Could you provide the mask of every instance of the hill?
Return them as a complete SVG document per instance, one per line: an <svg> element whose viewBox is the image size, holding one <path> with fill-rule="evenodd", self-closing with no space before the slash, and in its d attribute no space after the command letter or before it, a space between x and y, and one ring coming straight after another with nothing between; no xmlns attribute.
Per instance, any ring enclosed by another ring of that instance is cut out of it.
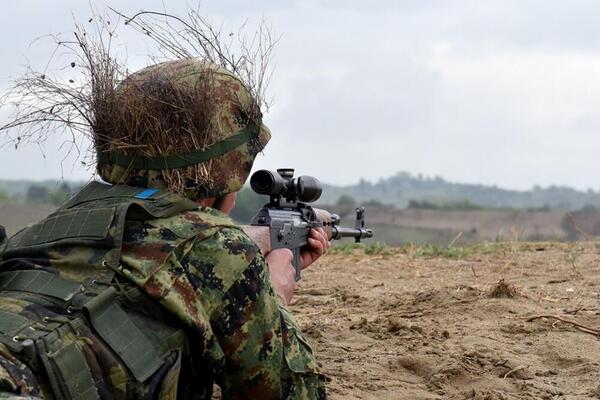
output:
<svg viewBox="0 0 600 400"><path fill-rule="evenodd" d="M428 201L439 203L457 203L465 201L486 208L508 208L519 209L544 208L576 210L588 206L600 207L600 192L592 190L580 191L564 186L551 186L544 188L537 186L528 191L521 191L504 189L494 186L450 182L440 177L432 177L415 176L405 172L400 172L395 175L375 183L361 180L356 184L347 186L324 185L322 203L334 204L343 196L348 196L358 202L365 202L373 200L385 204L391 204L402 208L408 206L411 200Z"/></svg>
<svg viewBox="0 0 600 400"><path fill-rule="evenodd" d="M450 182L440 177L426 177L399 171L397 174L374 183L361 179L357 184L344 186L324 184L320 204L355 203L374 203L399 207L449 209L481 209L578 210L584 208L600 208L600 191L581 191L565 186L534 187L527 191L510 190L488 185L459 183ZM59 191L73 191L82 186L84 182L53 180L40 181L10 180L0 180L0 193L21 199L25 197L32 186L45 188L48 192ZM251 210L256 210L255 206L266 202L266 198L254 194L246 187L238 200L239 215L241 220L247 219Z"/></svg>

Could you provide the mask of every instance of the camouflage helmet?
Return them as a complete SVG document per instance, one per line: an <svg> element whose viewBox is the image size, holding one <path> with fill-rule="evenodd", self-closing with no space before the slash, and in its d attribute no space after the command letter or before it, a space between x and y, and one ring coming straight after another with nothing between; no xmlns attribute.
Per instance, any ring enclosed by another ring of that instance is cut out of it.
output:
<svg viewBox="0 0 600 400"><path fill-rule="evenodd" d="M117 106L112 109L116 121L125 120L115 124L120 128L112 128L94 132L98 174L104 180L113 184L125 184L142 187L167 188L194 200L211 197L218 197L241 189L249 174L256 156L265 147L271 136L267 127L263 124L259 105L243 82L228 70L211 63L195 59L183 59L153 65L131 74L117 86L114 92ZM139 108L150 107L149 113L137 115ZM161 124L152 126L156 119L161 119ZM163 142L162 147L156 146L156 142ZM187 111L179 112L185 106ZM173 101L181 103L173 105Z"/></svg>

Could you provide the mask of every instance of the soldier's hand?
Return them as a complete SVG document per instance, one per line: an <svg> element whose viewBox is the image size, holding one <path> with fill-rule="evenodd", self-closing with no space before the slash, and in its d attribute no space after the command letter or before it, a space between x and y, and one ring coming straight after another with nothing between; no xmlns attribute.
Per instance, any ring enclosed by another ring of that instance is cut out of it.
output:
<svg viewBox="0 0 600 400"><path fill-rule="evenodd" d="M332 243L328 239L326 234L323 228L315 228L310 231L307 245L301 252L301 265L302 269L306 268L313 263L325 253Z"/></svg>
<svg viewBox="0 0 600 400"><path fill-rule="evenodd" d="M265 258L267 262L271 281L276 292L283 301L285 305L289 304L291 300L296 287L295 276L295 270L292 264L293 258L292 250L285 248L271 250Z"/></svg>

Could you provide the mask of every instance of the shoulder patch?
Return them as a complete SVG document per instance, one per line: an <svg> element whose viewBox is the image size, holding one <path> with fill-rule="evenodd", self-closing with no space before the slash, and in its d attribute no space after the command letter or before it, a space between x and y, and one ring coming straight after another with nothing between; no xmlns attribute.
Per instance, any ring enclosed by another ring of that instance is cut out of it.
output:
<svg viewBox="0 0 600 400"><path fill-rule="evenodd" d="M135 195L134 197L140 199L147 199L158 192L159 192L159 189L151 188L150 189L146 189Z"/></svg>

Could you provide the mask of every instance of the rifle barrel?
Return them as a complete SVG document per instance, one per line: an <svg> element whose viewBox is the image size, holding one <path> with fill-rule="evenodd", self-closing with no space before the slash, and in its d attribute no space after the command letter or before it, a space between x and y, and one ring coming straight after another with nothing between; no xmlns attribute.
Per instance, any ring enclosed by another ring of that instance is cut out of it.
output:
<svg viewBox="0 0 600 400"><path fill-rule="evenodd" d="M349 228L336 226L332 226L332 239L338 240L344 237L351 237L355 238L356 242L360 242L361 239L373 237L373 232L371 229L363 228Z"/></svg>

